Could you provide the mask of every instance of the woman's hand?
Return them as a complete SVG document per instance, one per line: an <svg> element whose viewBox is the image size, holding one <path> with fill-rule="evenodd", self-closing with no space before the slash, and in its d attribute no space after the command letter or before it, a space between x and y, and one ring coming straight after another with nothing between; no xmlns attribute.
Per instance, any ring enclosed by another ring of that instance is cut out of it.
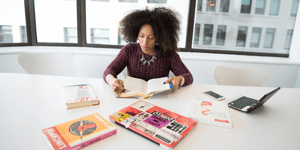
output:
<svg viewBox="0 0 300 150"><path fill-rule="evenodd" d="M123 81L114 77L113 75L109 74L108 76L107 74L106 80L111 86L111 88L115 93L117 96L118 97L119 97L121 93L125 92Z"/></svg>
<svg viewBox="0 0 300 150"><path fill-rule="evenodd" d="M180 84L183 77L179 76L174 76L170 77L170 78L166 80L164 84L169 84L167 83L172 82L174 90L175 92L178 88L178 87Z"/></svg>

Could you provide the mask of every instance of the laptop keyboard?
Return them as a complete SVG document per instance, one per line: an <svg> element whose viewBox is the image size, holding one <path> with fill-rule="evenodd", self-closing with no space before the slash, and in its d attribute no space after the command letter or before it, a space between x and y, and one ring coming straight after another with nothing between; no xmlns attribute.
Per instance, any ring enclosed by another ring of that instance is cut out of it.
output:
<svg viewBox="0 0 300 150"><path fill-rule="evenodd" d="M244 97L241 97L236 100L232 102L230 102L230 105L236 108L241 109L247 106L251 106L250 107L258 103L258 101L254 99L248 97L242 96Z"/></svg>

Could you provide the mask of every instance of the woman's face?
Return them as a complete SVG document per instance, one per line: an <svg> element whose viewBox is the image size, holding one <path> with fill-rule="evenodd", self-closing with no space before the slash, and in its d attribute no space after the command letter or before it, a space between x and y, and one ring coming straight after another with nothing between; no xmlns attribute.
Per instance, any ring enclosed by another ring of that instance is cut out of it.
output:
<svg viewBox="0 0 300 150"><path fill-rule="evenodd" d="M143 25L140 30L138 37L139 43L143 52L150 55L154 55L154 47L156 43L156 40L151 26L147 24L145 25Z"/></svg>

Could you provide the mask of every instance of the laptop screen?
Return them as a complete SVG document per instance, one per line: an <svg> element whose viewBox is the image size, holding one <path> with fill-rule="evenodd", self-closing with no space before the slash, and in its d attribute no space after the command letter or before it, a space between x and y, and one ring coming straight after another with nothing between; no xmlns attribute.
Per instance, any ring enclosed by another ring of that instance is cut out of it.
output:
<svg viewBox="0 0 300 150"><path fill-rule="evenodd" d="M268 100L278 91L279 91L280 87L279 87L274 90L266 94L260 99L258 104L254 106L256 107L252 108L254 109L262 105Z"/></svg>

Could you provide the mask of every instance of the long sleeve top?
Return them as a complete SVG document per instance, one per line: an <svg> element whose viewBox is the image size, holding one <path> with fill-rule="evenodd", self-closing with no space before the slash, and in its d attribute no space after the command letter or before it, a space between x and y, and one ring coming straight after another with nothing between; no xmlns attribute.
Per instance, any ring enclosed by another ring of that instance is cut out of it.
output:
<svg viewBox="0 0 300 150"><path fill-rule="evenodd" d="M148 63L144 64L141 60L143 52L139 44L128 44L121 49L119 53L106 69L103 74L103 78L106 82L105 78L108 74L112 74L115 78L127 66L127 72L129 76L142 79L146 81L150 79L163 77L167 77L169 75L169 71L171 71L177 76L181 76L185 78L185 83L182 85L185 86L193 83L193 79L192 75L188 69L183 63L179 56L174 50L168 58L160 57L159 55L155 55L156 59L155 62L152 62L149 67ZM144 58L149 61L153 56L144 53Z"/></svg>

